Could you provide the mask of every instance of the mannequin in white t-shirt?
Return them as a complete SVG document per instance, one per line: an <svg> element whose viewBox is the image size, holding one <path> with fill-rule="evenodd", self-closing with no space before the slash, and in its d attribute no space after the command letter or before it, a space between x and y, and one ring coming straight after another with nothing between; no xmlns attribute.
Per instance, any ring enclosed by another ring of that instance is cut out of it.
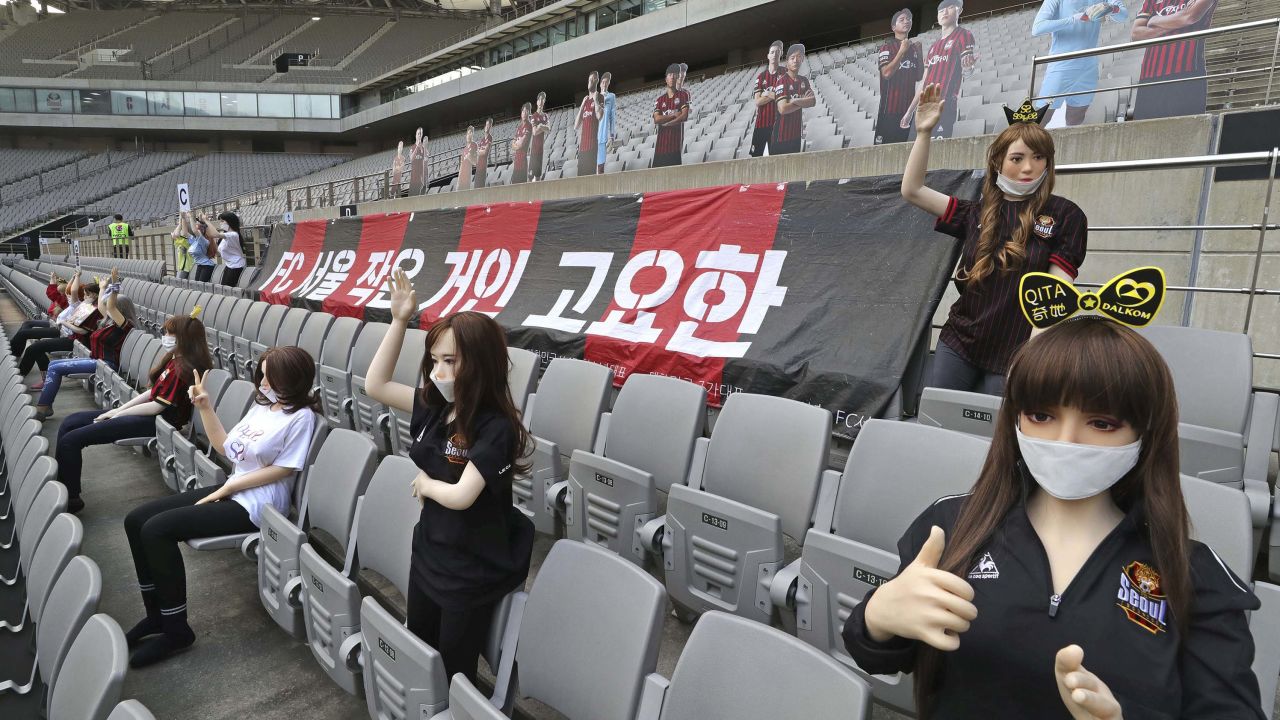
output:
<svg viewBox="0 0 1280 720"><path fill-rule="evenodd" d="M191 645L196 637L187 622L185 572L178 543L191 539L257 532L262 507L269 504L288 516L294 480L307 463L318 418L319 399L312 393L315 371L314 359L301 347L275 347L263 354L255 377L258 387L254 403L243 419L229 430L223 429L198 373L189 389L191 403L201 416L210 445L231 462L231 474L222 485L197 489L148 502L127 514L125 525L147 616L126 634L133 668L154 664Z"/></svg>

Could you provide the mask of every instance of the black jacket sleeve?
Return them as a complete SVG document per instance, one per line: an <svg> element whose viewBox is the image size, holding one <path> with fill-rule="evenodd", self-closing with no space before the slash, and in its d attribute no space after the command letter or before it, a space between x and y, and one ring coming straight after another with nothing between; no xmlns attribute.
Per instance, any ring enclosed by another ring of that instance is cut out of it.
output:
<svg viewBox="0 0 1280 720"><path fill-rule="evenodd" d="M1192 613L1179 660L1182 691L1182 720L1261 720L1266 716L1262 713L1259 686L1252 669L1255 648L1245 612L1260 608L1260 601L1247 584L1239 579L1209 548L1197 542L1193 544L1191 563L1192 580L1195 591Z"/></svg>
<svg viewBox="0 0 1280 720"><path fill-rule="evenodd" d="M912 671L915 661L917 641L896 637L882 644L871 639L865 626L865 606L876 590L872 589L853 609L842 630L842 636L846 649L861 669L872 674L889 674ZM960 503L952 499L944 499L936 502L915 519L897 544L900 561L898 575L914 559L929 536L932 526L937 525L948 532L952 526Z"/></svg>

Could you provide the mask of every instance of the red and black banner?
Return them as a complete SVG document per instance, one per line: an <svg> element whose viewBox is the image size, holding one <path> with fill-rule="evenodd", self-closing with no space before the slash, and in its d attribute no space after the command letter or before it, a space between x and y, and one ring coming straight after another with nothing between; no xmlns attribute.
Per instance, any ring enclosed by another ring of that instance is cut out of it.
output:
<svg viewBox="0 0 1280 720"><path fill-rule="evenodd" d="M933 313L958 255L958 242L932 230L932 217L903 204L896 176L835 181L736 186L543 202L513 203L282 225L274 230L259 289L261 300L382 322L389 321L386 278L397 264L414 278L422 327L447 314L470 309L492 315L508 330L509 343L553 357L583 358L613 367L619 385L633 372L671 375L704 385L716 406L732 391L786 396L827 407L844 427L881 411L899 385L911 353ZM967 171L931 173L930 186L965 198L978 192Z"/></svg>

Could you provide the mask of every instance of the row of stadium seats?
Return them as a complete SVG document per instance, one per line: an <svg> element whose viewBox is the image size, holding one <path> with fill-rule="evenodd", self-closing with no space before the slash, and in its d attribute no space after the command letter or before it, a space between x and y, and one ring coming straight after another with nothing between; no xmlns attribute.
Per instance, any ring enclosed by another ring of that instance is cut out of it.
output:
<svg viewBox="0 0 1280 720"><path fill-rule="evenodd" d="M65 511L70 494L57 479L57 463L49 454L49 441L42 436L31 398L20 381L16 364L0 329L0 394L2 463L0 467L0 499L6 508L0 520L9 539L0 548L5 586L0 632L16 640L6 643L0 675L0 697L16 697L15 704L6 705L18 717L45 717L69 720L154 720L152 713L134 699L119 702L127 665L126 639L116 619L97 611L104 581L98 564L81 553L84 534L80 520Z"/></svg>
<svg viewBox="0 0 1280 720"><path fill-rule="evenodd" d="M828 470L831 421L828 411L785 399L747 394L731 395L704 438L705 396L699 387L670 378L634 375L611 402L612 371L585 361L555 359L538 382L536 355L512 348L509 382L537 443L531 475L516 480L516 503L541 532L600 547L639 567L661 567L667 595L685 617L719 610L767 625L777 619L800 639L852 669L838 633L850 607L870 588L849 566L886 578L897 570L896 539L919 511L936 497L967 491L986 456L986 440L921 424L875 420L864 426L841 473ZM373 460L380 453L407 454L408 418L373 401L364 389L364 375L387 325L240 299L212 297L168 286L128 281L124 291L134 299L146 327L154 331L165 318L204 303L211 351L222 372L217 412L233 423L250 400L252 387L236 389L262 351L274 344L299 344L317 357L324 410L332 438L349 437L341 458L368 458L363 475L333 458L312 467L340 469L311 477L312 491L301 497L295 518L269 518L271 541L240 537L212 540L205 547L232 547L239 543L258 558L262 601L284 629L305 635L323 671L353 694L363 680L368 698L392 698L391 689L415 687L440 702L444 685L430 682L430 652L416 665L402 653L392 667L367 652L375 632L378 643L410 648L415 640L395 621L378 621L378 604L361 597L361 569L373 570L393 580L406 569L411 516L398 523L373 492ZM1250 498L1236 486L1187 477L1183 481L1198 536L1215 547L1242 577L1250 577L1254 552ZM174 490L214 484L225 470L206 454L201 427L189 434L159 431L155 441L166 481ZM1280 661L1277 591L1258 582L1265 608L1250 619L1258 648L1255 667L1266 697L1273 697ZM424 331L411 330L394 373L396 382L418 383ZM138 380L159 350L158 340L137 334L121 365ZM877 700L910 710L910 682L867 676ZM375 529L361 533L361 499L377 509ZM800 545L800 556L788 564L783 536ZM119 403L133 390L113 390ZM937 450L921 458L921 445ZM314 532L303 534L301 516Z"/></svg>
<svg viewBox="0 0 1280 720"><path fill-rule="evenodd" d="M333 15L314 20L311 14L248 13L236 16L223 12L107 10L55 15L28 25L12 36L0 39L0 74L8 76L138 80L144 78L142 63L147 64L146 78L156 80L352 84L353 77L364 81L421 57L422 50L475 24L472 19L443 17L394 19L385 16ZM318 53L313 64L322 70L276 76L270 50L282 48L287 38L289 49ZM79 55L90 47L128 51L115 62L83 63ZM24 58L55 62L29 63Z"/></svg>

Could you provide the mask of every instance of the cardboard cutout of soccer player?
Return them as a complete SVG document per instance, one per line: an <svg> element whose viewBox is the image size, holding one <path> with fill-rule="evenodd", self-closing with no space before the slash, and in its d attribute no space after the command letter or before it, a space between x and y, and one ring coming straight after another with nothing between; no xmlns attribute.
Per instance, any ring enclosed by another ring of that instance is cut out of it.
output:
<svg viewBox="0 0 1280 720"><path fill-rule="evenodd" d="M878 50L878 64L880 79L880 103L875 126L874 145L903 142L909 140L910 130L900 122L917 95L917 86L924 74L923 50L919 42L909 37L913 24L913 14L910 9L903 8L896 12L891 19L892 38L885 42Z"/></svg>
<svg viewBox="0 0 1280 720"><path fill-rule="evenodd" d="M680 67L679 63L673 63L665 70L666 90L656 98L652 117L657 128L657 135L652 167L656 168L681 165L683 148L683 124L689 115L690 109L679 89Z"/></svg>
<svg viewBox="0 0 1280 720"><path fill-rule="evenodd" d="M684 146L685 128L692 113L691 98L689 91L685 88L685 84L688 67L688 63L681 63L676 85L679 97L684 106L688 108L685 122L680 123L681 142L682 154Z"/></svg>
<svg viewBox="0 0 1280 720"><path fill-rule="evenodd" d="M611 72L605 72L600 76L598 89L595 99L596 115L598 123L597 134L597 146L596 169L597 174L603 174L608 152L613 152L616 142L616 95L609 91L611 83Z"/></svg>
<svg viewBox="0 0 1280 720"><path fill-rule="evenodd" d="M583 99L575 116L574 127L580 136L579 142L577 172L578 176L595 174L598 140L597 136L598 122L595 101L599 80L599 75L598 71L593 71L588 75L587 94Z"/></svg>
<svg viewBox="0 0 1280 720"><path fill-rule="evenodd" d="M391 170L391 174L388 191L388 197L399 197L401 193L401 186L405 164L404 149L404 141L399 141L392 161Z"/></svg>
<svg viewBox="0 0 1280 720"><path fill-rule="evenodd" d="M538 181L543 179L544 171L544 148L547 135L550 131L549 116L545 111L546 92L539 92L536 98L536 106L530 118L532 129L532 136L529 154L529 180Z"/></svg>
<svg viewBox="0 0 1280 720"><path fill-rule="evenodd" d="M1045 0L1033 21L1032 36L1052 35L1052 42L1049 54L1055 54L1097 48L1103 22L1126 22L1129 11L1122 0ZM1053 98L1045 123L1051 120L1055 112L1065 104L1066 110L1065 125L1072 126L1081 125L1094 98L1099 76L1099 55L1050 63L1044 73L1038 95ZM1062 96L1061 93L1082 93Z"/></svg>
<svg viewBox="0 0 1280 720"><path fill-rule="evenodd" d="M770 144L770 155L776 155L800 152L802 148L803 109L815 107L816 99L813 89L807 77L801 73L805 60L805 46L797 43L788 48L786 60L786 69L775 88L777 99L776 105L779 115Z"/></svg>
<svg viewBox="0 0 1280 720"><path fill-rule="evenodd" d="M1145 0L1131 28L1132 41L1168 37L1210 28L1218 0ZM1207 93L1207 79L1199 79L1137 88L1133 119L1145 119L1202 113L1206 111ZM1179 40L1146 48L1138 82L1147 83L1205 76L1206 68L1203 38Z"/></svg>
<svg viewBox="0 0 1280 720"><path fill-rule="evenodd" d="M487 172L489 153L493 142L492 133L492 119L486 119L483 134L477 145L476 159L474 170L475 174L473 183L475 188L485 188L487 180Z"/></svg>
<svg viewBox="0 0 1280 720"><path fill-rule="evenodd" d="M474 126L468 126L466 131L465 142L460 155L458 182L457 190L466 190L471 188L472 178L472 169L476 164L478 151L477 144L474 139Z"/></svg>
<svg viewBox="0 0 1280 720"><path fill-rule="evenodd" d="M784 71L781 64L785 47L780 39L771 44L767 53L767 65L757 76L753 92L753 101L756 107L756 113L750 152L750 156L759 157L767 154L774 126L778 117L776 106L776 88Z"/></svg>
<svg viewBox="0 0 1280 720"><path fill-rule="evenodd" d="M510 146L513 163L510 184L519 184L528 181L530 143L532 138L532 125L530 119L532 112L531 104L527 102L522 105L520 119Z"/></svg>
<svg viewBox="0 0 1280 720"><path fill-rule="evenodd" d="M415 133L415 142L410 152L410 178L409 195L418 195L426 193L426 177L427 159L426 140L423 128L419 127Z"/></svg>
<svg viewBox="0 0 1280 720"><path fill-rule="evenodd" d="M930 136L934 138L944 138L951 137L958 115L958 101L961 89L962 79L972 75L977 63L976 41L972 33L958 24L963 10L963 0L942 0L938 7L937 16L942 33L925 54L925 74L924 85L938 84L941 89L941 98L943 102L942 117ZM908 128L912 126L918 94L901 120L901 127Z"/></svg>

